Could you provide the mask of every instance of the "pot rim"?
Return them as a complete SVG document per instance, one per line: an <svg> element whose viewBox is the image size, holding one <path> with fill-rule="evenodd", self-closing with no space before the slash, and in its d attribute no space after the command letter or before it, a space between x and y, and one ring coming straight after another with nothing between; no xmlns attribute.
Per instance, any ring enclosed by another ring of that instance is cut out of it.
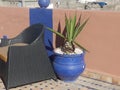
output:
<svg viewBox="0 0 120 90"><path fill-rule="evenodd" d="M56 52L53 53L57 56L59 56L70 57L81 56L85 54L84 50L83 53L79 54L60 54Z"/></svg>
<svg viewBox="0 0 120 90"><path fill-rule="evenodd" d="M67 54L61 53L58 51L56 50L61 50L61 48L56 48L55 50L54 48L54 53L57 57L58 56L71 57L80 56L85 54L85 51L80 49L81 48L75 48L81 50L81 52L79 53L73 53Z"/></svg>

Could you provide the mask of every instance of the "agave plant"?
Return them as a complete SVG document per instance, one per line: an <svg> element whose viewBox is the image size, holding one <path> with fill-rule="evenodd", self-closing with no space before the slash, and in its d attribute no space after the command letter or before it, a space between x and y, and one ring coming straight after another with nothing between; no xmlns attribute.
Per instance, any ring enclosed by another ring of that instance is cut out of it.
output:
<svg viewBox="0 0 120 90"><path fill-rule="evenodd" d="M63 34L51 28L47 27L47 29L51 31L57 35L63 38L64 39L64 43L62 47L61 45L61 50L65 53L67 54L72 53L74 53L75 49L75 45L79 47L83 50L87 51L87 49L86 49L74 40L76 39L76 38L80 33L81 32L88 21L88 19L86 19L81 25L80 21L81 15L78 20L77 22L76 18L77 18L75 14L73 18L70 17L69 19L65 14L65 31L66 29L65 34Z"/></svg>

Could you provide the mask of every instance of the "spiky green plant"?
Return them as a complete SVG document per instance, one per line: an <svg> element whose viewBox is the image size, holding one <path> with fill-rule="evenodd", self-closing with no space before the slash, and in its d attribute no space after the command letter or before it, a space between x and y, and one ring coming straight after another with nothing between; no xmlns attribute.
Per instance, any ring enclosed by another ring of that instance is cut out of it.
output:
<svg viewBox="0 0 120 90"><path fill-rule="evenodd" d="M78 43L75 41L76 37L78 36L85 26L88 21L88 19L86 19L81 25L80 22L81 15L78 20L77 22L76 18L77 18L75 14L73 18L70 17L69 19L65 14L65 31L66 29L65 34L60 33L57 31L51 28L47 27L47 29L51 31L57 35L63 38L64 40L64 44L65 45L61 46L61 50L65 53L67 54L72 53L74 53L75 47L75 45L86 51L88 50L86 49Z"/></svg>

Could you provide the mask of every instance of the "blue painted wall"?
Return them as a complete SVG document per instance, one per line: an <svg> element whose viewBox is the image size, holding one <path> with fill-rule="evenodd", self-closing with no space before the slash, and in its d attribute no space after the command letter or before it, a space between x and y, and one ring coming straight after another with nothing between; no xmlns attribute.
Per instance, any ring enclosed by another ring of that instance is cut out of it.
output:
<svg viewBox="0 0 120 90"><path fill-rule="evenodd" d="M30 16L29 14L30 18L30 25L38 23L40 23L51 28L53 27L52 14L52 10L51 9L47 9L35 8L31 8L29 11ZM45 30L45 36L44 34L45 38L44 39L46 48L49 56L51 56L53 53L52 43L53 41L53 36L52 32L51 32L47 30Z"/></svg>

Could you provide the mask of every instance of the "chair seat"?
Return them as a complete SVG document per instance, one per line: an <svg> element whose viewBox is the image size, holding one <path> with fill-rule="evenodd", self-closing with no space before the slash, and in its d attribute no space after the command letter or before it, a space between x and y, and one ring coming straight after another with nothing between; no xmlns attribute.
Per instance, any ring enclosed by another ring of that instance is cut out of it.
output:
<svg viewBox="0 0 120 90"><path fill-rule="evenodd" d="M8 50L8 46L3 46L5 47L0 47L0 60L4 60L2 61L7 62L7 56ZM17 43L10 46L24 46L29 44L21 43Z"/></svg>
<svg viewBox="0 0 120 90"><path fill-rule="evenodd" d="M8 50L8 46L4 46L6 47L0 47L0 60L4 60L2 61L7 62L7 56Z"/></svg>

